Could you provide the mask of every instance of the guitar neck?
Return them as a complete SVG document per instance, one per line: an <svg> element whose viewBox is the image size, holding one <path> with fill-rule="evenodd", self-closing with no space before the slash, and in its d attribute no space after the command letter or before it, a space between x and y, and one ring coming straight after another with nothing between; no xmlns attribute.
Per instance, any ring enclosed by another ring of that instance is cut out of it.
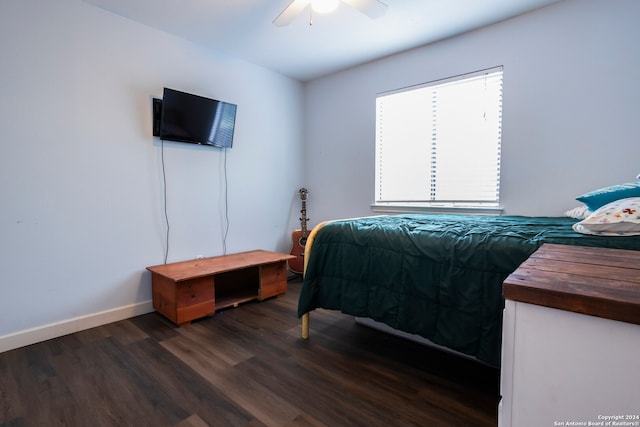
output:
<svg viewBox="0 0 640 427"><path fill-rule="evenodd" d="M306 201L302 199L301 206L302 204L301 213L301 219L300 217L301 223L301 229L303 233L306 233L307 229L307 225L306 210Z"/></svg>

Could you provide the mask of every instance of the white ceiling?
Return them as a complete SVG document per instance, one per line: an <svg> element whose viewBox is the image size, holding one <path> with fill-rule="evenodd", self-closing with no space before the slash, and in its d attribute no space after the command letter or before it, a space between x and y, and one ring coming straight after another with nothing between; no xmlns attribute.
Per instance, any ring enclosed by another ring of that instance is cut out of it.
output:
<svg viewBox="0 0 640 427"><path fill-rule="evenodd" d="M260 65L301 81L307 81L336 71L459 34L522 14L561 0L381 0L389 6L386 15L374 20L344 3L331 15L313 15L313 25L309 26L309 13L307 8L287 27L278 27L271 23L292 0L83 0L106 10L256 64Z"/></svg>

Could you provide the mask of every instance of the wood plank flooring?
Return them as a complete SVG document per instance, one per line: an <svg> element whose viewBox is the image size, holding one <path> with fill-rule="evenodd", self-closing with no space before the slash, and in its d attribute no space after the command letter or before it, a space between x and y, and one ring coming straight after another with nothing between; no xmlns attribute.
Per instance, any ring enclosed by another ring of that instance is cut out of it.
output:
<svg viewBox="0 0 640 427"><path fill-rule="evenodd" d="M496 426L499 395L499 372L492 368L375 331L355 323L352 317L331 311L317 310L311 315L311 338L307 342L300 339L300 320L295 316L300 283L293 281L285 296L260 302L248 303L179 328L155 313L117 322L0 354L0 426L363 426Z"/></svg>

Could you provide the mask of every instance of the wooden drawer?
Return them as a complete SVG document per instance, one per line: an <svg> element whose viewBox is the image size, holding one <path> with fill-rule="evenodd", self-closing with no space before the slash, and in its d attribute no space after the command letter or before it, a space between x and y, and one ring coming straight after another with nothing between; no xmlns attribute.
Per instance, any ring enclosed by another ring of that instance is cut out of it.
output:
<svg viewBox="0 0 640 427"><path fill-rule="evenodd" d="M176 283L168 278L158 275L154 275L152 283L153 305L154 309L175 323L180 324L186 323L198 318L214 314L215 308L213 281L213 277L208 277L198 278Z"/></svg>
<svg viewBox="0 0 640 427"><path fill-rule="evenodd" d="M206 302L214 302L214 288L213 277L209 276L180 282L176 283L176 304L177 308L180 308Z"/></svg>
<svg viewBox="0 0 640 427"><path fill-rule="evenodd" d="M259 299L261 300L286 293L287 287L287 283L286 262L285 261L278 263L274 263L260 266L260 292Z"/></svg>

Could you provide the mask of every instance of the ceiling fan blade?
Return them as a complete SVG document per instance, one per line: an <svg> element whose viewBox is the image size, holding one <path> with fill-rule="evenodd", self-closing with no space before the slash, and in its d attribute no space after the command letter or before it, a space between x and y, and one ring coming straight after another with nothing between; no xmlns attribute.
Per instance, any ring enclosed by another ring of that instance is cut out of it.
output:
<svg viewBox="0 0 640 427"><path fill-rule="evenodd" d="M273 22L276 26L285 26L292 22L295 18L305 7L309 5L310 0L293 0L276 18Z"/></svg>
<svg viewBox="0 0 640 427"><path fill-rule="evenodd" d="M351 6L373 19L379 18L385 14L387 10L388 6L384 3L378 0L341 0L345 3Z"/></svg>

